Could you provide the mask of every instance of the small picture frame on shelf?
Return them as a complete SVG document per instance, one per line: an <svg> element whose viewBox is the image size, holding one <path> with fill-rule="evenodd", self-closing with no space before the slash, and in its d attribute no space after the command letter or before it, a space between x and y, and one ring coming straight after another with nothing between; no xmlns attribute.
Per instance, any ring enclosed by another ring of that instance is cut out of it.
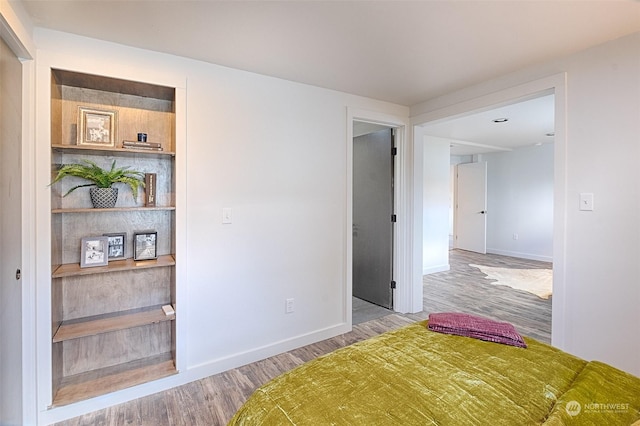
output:
<svg viewBox="0 0 640 426"><path fill-rule="evenodd" d="M77 144L80 146L90 146L113 147L115 146L117 127L117 111L100 110L84 107L78 107Z"/></svg>
<svg viewBox="0 0 640 426"><path fill-rule="evenodd" d="M96 236L94 237L84 237L81 241L81 257L80 264L81 268L89 267L104 266L108 265L108 237L104 236Z"/></svg>
<svg viewBox="0 0 640 426"><path fill-rule="evenodd" d="M134 261L156 259L157 257L157 232L153 231L143 231L134 233Z"/></svg>
<svg viewBox="0 0 640 426"><path fill-rule="evenodd" d="M108 233L103 235L108 237L108 260L115 260L124 259L125 257L126 238L127 234L125 233Z"/></svg>

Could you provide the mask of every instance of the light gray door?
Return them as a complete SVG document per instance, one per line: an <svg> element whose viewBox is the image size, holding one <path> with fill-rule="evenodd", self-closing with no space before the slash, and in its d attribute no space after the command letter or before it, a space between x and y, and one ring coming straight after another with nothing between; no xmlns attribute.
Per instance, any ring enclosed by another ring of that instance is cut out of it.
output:
<svg viewBox="0 0 640 426"><path fill-rule="evenodd" d="M17 425L22 424L22 302L21 281L16 274L21 264L21 231L22 227L21 214L21 181L22 95L22 64L0 37L0 425Z"/></svg>
<svg viewBox="0 0 640 426"><path fill-rule="evenodd" d="M392 220L393 210L393 136L391 128L354 138L353 155L353 296L387 308L392 308L393 304L392 292L393 266L393 224Z"/></svg>

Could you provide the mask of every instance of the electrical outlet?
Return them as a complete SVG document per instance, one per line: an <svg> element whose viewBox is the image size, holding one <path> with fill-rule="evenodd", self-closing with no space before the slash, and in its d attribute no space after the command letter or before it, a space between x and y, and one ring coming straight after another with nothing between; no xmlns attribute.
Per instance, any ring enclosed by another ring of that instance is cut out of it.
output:
<svg viewBox="0 0 640 426"><path fill-rule="evenodd" d="M286 298L285 309L285 313L293 313L294 311L294 298L288 298L287 300Z"/></svg>
<svg viewBox="0 0 640 426"><path fill-rule="evenodd" d="M519 235L516 233L514 233L513 236L513 240L517 240L519 239Z"/></svg>

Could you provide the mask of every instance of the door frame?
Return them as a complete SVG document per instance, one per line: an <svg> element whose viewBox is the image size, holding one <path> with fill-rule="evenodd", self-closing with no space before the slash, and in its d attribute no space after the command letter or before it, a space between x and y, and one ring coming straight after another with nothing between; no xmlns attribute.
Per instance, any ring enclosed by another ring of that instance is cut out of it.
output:
<svg viewBox="0 0 640 426"><path fill-rule="evenodd" d="M22 217L21 236L21 284L22 334L21 351L22 367L21 374L22 423L27 424L36 424L38 417L37 402L35 396L37 392L36 321L36 265L34 249L36 245L36 226L35 217L36 211L34 178L35 174L35 67L34 55L36 50L27 30L10 7L0 11L0 36L22 63L22 99L21 178L22 197L21 202Z"/></svg>
<svg viewBox="0 0 640 426"><path fill-rule="evenodd" d="M394 311L404 313L418 311L412 310L411 300L413 284L416 280L412 272L413 268L411 244L413 217L413 210L408 202L413 201L411 184L412 180L412 165L413 153L412 144L407 143L410 138L408 134L410 130L409 118L400 116L355 108L347 106L347 136L346 175L347 179L346 192L346 213L344 230L345 238L345 286L343 319L351 328L352 324L352 306L353 284L352 278L353 248L352 228L353 220L353 122L358 121L387 126L395 129L395 144L397 151L394 161L394 210L397 218L393 239L393 268L396 287L393 291ZM422 305L421 276L420 277L420 305Z"/></svg>
<svg viewBox="0 0 640 426"><path fill-rule="evenodd" d="M566 346L567 333L565 312L566 290L565 286L566 278L567 180L566 130L567 126L567 76L565 71L547 77L495 91L412 117L416 147L422 142L421 125L432 124L466 115L534 98L547 94L554 94L555 116L554 165L554 219L553 242L553 271L554 293L552 307L552 345L562 349ZM416 180L413 187L421 191L422 181ZM422 256L422 247L417 247L414 256ZM421 169L414 176L421 176ZM416 216L422 214L416 210ZM417 168L423 167L418 164Z"/></svg>

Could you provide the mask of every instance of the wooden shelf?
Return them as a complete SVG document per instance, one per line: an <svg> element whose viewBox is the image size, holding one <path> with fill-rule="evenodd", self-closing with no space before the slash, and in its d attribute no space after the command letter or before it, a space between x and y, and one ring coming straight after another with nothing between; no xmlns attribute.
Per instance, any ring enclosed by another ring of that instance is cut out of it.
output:
<svg viewBox="0 0 640 426"><path fill-rule="evenodd" d="M54 151L67 152L73 152L98 155L112 155L124 157L131 156L148 156L154 158L171 157L175 157L175 151L162 151L139 149L135 149L111 147L103 147L105 148L91 146L75 145L52 144L51 146Z"/></svg>
<svg viewBox="0 0 640 426"><path fill-rule="evenodd" d="M81 268L79 263L65 264L61 265L54 270L52 274L52 278L56 278L87 275L140 269L166 267L175 265L175 259L173 255L161 255L157 259L136 261L130 258L116 261L110 261L108 265L104 266L96 267Z"/></svg>
<svg viewBox="0 0 640 426"><path fill-rule="evenodd" d="M101 213L116 212L139 211L171 211L175 210L175 206L167 206L165 207L127 207L105 208L70 208L52 209L52 214L75 213Z"/></svg>
<svg viewBox="0 0 640 426"><path fill-rule="evenodd" d="M90 398L124 389L140 384L172 375L177 373L171 352L159 355L118 365L63 378L59 389L54 396L53 406L62 406Z"/></svg>
<svg viewBox="0 0 640 426"><path fill-rule="evenodd" d="M167 316L162 309L162 305L155 306L116 313L106 314L88 318L68 321L64 321L58 329L53 337L53 343L110 332L141 326L166 321L170 321L175 319L175 313Z"/></svg>

